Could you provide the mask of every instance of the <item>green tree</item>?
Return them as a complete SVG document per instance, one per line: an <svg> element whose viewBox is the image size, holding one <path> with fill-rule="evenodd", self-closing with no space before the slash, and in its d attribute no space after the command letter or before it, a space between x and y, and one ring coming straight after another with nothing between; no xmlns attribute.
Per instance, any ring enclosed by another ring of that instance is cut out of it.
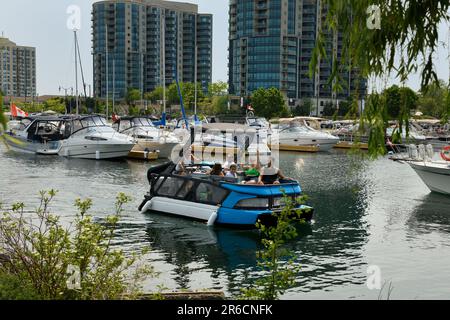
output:
<svg viewBox="0 0 450 320"><path fill-rule="evenodd" d="M2 131L6 131L7 127L7 120L5 116L4 117L3 102L3 94L0 90L0 136L2 135Z"/></svg>
<svg viewBox="0 0 450 320"><path fill-rule="evenodd" d="M312 99L306 99L302 101L302 103L295 108L294 108L293 112L294 116L309 116L311 113L312 108L313 104L311 100Z"/></svg>
<svg viewBox="0 0 450 320"><path fill-rule="evenodd" d="M447 112L447 98L450 91L444 81L440 80L439 82L435 82L428 86L427 90L421 91L418 101L418 109L425 115L434 117L438 118L442 118L446 116Z"/></svg>
<svg viewBox="0 0 450 320"><path fill-rule="evenodd" d="M328 101L328 102L325 103L323 112L323 116L329 116L329 117L333 116L336 112L337 110L333 103Z"/></svg>
<svg viewBox="0 0 450 320"><path fill-rule="evenodd" d="M159 102L157 101L162 101L163 99L164 91L163 93L164 89L161 85L156 88L151 92L147 93L144 95L145 99L151 101L152 104L155 104Z"/></svg>
<svg viewBox="0 0 450 320"><path fill-rule="evenodd" d="M180 89L183 99L184 106L188 110L193 110L195 101L195 85L192 83L186 82L184 83L180 83ZM168 91L168 98L170 105L176 104L180 104L180 99L176 83L174 83L169 86ZM200 84L197 84L197 102L200 103L204 99L204 95Z"/></svg>
<svg viewBox="0 0 450 320"><path fill-rule="evenodd" d="M210 97L219 96L223 96L228 94L228 85L227 83L222 81L217 81L219 82L209 84L208 89L208 94Z"/></svg>
<svg viewBox="0 0 450 320"><path fill-rule="evenodd" d="M47 111L51 110L56 112L60 114L65 114L66 110L66 106L65 102L63 98L53 98L44 102L44 107L45 111Z"/></svg>
<svg viewBox="0 0 450 320"><path fill-rule="evenodd" d="M401 99L400 88L396 85L394 85L384 91L384 93L386 97L387 106L388 110L388 115L392 118L396 118L399 116L401 108Z"/></svg>
<svg viewBox="0 0 450 320"><path fill-rule="evenodd" d="M228 105L229 97L227 96L213 96L212 99L212 110L214 114L224 114L228 113Z"/></svg>
<svg viewBox="0 0 450 320"><path fill-rule="evenodd" d="M287 108L285 100L279 89L275 88L263 89L265 88L258 88L253 94L251 98L251 104L257 114L268 119L285 116L289 114Z"/></svg>
<svg viewBox="0 0 450 320"><path fill-rule="evenodd" d="M132 88L129 88L127 91L125 100L128 106L131 107L135 108L136 106L136 101L140 100L141 98L141 94L140 90Z"/></svg>
<svg viewBox="0 0 450 320"><path fill-rule="evenodd" d="M428 85L438 80L434 58L439 46L439 28L441 23L449 20L450 0L422 1L351 0L324 0L322 6L327 8L325 24L330 28L322 27L317 39L310 65L310 76L312 76L321 60L326 59L332 63L331 84L335 79L338 85L342 80L339 75L350 68L356 68L363 78L376 77L382 77L388 74L393 74L403 83L409 78L410 73L420 70L422 91L426 91ZM331 56L326 55L325 33L340 32L343 38L341 55L339 59L336 52ZM379 108L387 108L389 104L383 103L366 109L361 121L375 121L374 117L380 117L387 112ZM378 140L369 149L369 153L373 156L378 156L379 147L375 147L385 143L385 127L376 127L379 132L371 129L371 135ZM410 115L399 111L398 122L403 123L408 121ZM371 7L375 10L369 10L375 17L380 16L380 26L373 24L372 17L366 14ZM383 118L378 118L378 123L383 123ZM376 104L382 100L372 100ZM336 91L338 86L334 86Z"/></svg>

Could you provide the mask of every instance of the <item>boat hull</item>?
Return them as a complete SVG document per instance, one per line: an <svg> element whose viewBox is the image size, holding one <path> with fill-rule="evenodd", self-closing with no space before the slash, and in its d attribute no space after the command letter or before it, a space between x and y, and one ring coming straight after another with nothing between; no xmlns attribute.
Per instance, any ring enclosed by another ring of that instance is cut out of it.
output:
<svg viewBox="0 0 450 320"><path fill-rule="evenodd" d="M331 150L340 140L326 139L292 139L294 140L288 139L279 139L279 151L294 151L317 152L326 152Z"/></svg>
<svg viewBox="0 0 450 320"><path fill-rule="evenodd" d="M416 172L429 189L434 192L443 194L450 195L450 169L443 166L441 167L424 165L423 163L414 163L410 162L409 164Z"/></svg>
<svg viewBox="0 0 450 320"><path fill-rule="evenodd" d="M61 143L58 141L46 143L31 142L16 136L11 137L15 140L10 139L6 139L8 146L15 151L25 153L31 154L46 155L57 155L61 147Z"/></svg>
<svg viewBox="0 0 450 320"><path fill-rule="evenodd" d="M123 158L128 156L133 147L133 144L102 144L79 144L63 145L59 151L59 155L64 157L86 159L97 159L95 160L108 159Z"/></svg>
<svg viewBox="0 0 450 320"><path fill-rule="evenodd" d="M141 207L144 212L150 211L170 215L191 219L204 222L209 222L213 214L218 215L213 224L219 225L240 227L247 228L255 228L257 222L261 221L268 225L276 223L274 215L274 211L270 210L260 211L262 210L240 210L229 208L216 206L170 198L162 197L153 197L145 200ZM292 211L296 215L296 210L302 210L302 218L306 221L312 221L313 209L307 206L301 206Z"/></svg>

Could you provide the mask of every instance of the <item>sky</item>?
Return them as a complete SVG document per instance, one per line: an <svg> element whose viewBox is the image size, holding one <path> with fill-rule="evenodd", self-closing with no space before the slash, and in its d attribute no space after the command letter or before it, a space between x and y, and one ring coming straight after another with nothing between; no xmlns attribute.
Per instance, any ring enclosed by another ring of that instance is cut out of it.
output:
<svg viewBox="0 0 450 320"><path fill-rule="evenodd" d="M91 25L91 14L92 4L97 0L3 0L1 4L0 17L0 33L19 45L36 47L37 63L37 91L38 95L59 94L59 87L75 87L74 50L73 31L66 26L71 15L66 12L70 6L75 5L81 9L81 22L79 36L80 49L86 84L92 84ZM213 46L213 81L228 81L228 0L187 0L183 1L198 4L200 13L210 13L214 15ZM442 46L436 60L438 76L443 79L449 79L449 72L448 49ZM412 75L407 84L415 90L419 89L420 81L418 75ZM447 43L449 38L447 26L442 25L440 32L440 41ZM389 84L398 83L397 79L389 78Z"/></svg>

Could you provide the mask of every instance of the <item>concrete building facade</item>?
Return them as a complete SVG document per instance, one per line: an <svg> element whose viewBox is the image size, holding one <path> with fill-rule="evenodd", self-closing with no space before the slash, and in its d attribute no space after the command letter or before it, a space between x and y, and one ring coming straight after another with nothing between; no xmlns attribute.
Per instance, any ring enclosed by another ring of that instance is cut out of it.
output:
<svg viewBox="0 0 450 320"><path fill-rule="evenodd" d="M0 37L0 89L5 96L21 97L30 98L36 96L36 50L34 47L18 46L13 42L6 38Z"/></svg>
<svg viewBox="0 0 450 320"><path fill-rule="evenodd" d="M177 76L180 82L197 82L206 91L212 80L212 29L213 19L211 14L199 14L197 5L184 3L155 0L112 0L98 2L93 4L92 20L94 83L94 92L96 97L105 98L108 84L109 96L121 99L125 97L128 88L135 88L145 93L153 90L165 82L167 86L175 81Z"/></svg>

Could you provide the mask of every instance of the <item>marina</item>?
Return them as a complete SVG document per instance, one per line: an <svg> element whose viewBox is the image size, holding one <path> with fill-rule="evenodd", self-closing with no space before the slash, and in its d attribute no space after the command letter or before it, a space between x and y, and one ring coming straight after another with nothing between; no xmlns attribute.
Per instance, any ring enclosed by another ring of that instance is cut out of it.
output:
<svg viewBox="0 0 450 320"><path fill-rule="evenodd" d="M110 300L184 300L176 316L219 315L212 306L190 307L187 300L225 299L223 315L254 315L282 318L275 304L259 304L253 309L252 301L301 300L442 300L450 298L450 45L450 4L449 0L366 2L338 0L233 0L227 1L109 0L70 4L60 1L49 3L18 0L2 2L0 48L0 300ZM282 309L291 316L300 309L296 303L293 310ZM165 304L165 318L176 314Z"/></svg>
<svg viewBox="0 0 450 320"><path fill-rule="evenodd" d="M450 263L450 217L448 213L450 198L430 191L411 167L385 158L374 161L361 160L344 151L334 150L327 153L281 153L280 166L287 175L301 182L302 189L315 209L312 224L300 227L300 237L289 245L299 257L298 263L302 266L294 287L287 291L283 298L288 299L318 298L323 299L377 299L379 290L369 290L366 285L367 269L370 265L378 265L382 272L383 281L392 282L393 289L392 298L409 299L441 299L448 296L450 285L445 267ZM146 283L146 290L154 290L159 283L173 290L199 290L207 288L224 291L229 298L238 294L243 280L256 277L256 251L260 249L260 238L257 231L220 227L208 228L205 223L157 214L139 212L138 208L149 188L146 171L156 164L131 160L109 161L97 161L16 153L2 149L0 156L0 167L9 169L2 174L1 187L4 206L22 198L29 210L38 205L38 190L57 189L59 193L52 207L54 212L61 214L64 221L71 221L76 212L72 204L76 198L90 198L94 200L93 214L100 222L111 209L112 196L121 191L133 196L133 202L126 206L116 238L118 247L130 252L146 245L151 245L152 251L146 259L161 272L161 276ZM440 264L429 264L438 259Z"/></svg>

